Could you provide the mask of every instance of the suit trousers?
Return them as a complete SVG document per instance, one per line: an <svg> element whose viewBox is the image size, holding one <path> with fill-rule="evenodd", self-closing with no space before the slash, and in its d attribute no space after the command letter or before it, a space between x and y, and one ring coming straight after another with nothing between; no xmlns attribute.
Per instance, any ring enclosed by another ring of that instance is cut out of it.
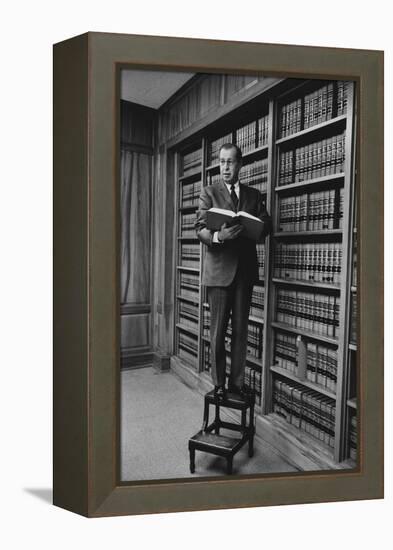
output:
<svg viewBox="0 0 393 550"><path fill-rule="evenodd" d="M248 319L251 302L253 283L245 275L239 267L232 282L228 287L217 287L211 286L207 287L208 301L210 309L210 334L212 379L215 386L221 386L225 385L226 364L225 338L229 320L231 318L232 333L231 340L231 365L229 379L229 384L239 387L243 386L247 351Z"/></svg>

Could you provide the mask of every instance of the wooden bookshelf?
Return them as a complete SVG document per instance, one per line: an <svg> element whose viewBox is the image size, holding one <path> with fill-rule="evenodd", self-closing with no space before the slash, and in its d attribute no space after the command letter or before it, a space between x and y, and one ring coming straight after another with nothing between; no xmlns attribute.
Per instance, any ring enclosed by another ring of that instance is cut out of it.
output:
<svg viewBox="0 0 393 550"><path fill-rule="evenodd" d="M192 252L198 240L191 233L183 234L189 220L196 215L197 205L193 200L192 185L203 187L219 180L218 152L220 144L231 141L243 149L243 165L239 180L260 190L273 221L273 233L267 239L259 258L260 268L259 296L255 297L253 310L249 317L249 345L259 357L247 356L246 378L256 390L259 404L258 415L264 426L279 426L283 452L301 442L293 454L300 457L311 441L315 464L318 449L329 467L353 467L356 453L354 416L357 410L356 359L357 342L351 339L351 297L356 296L357 289L352 258L356 233L354 186L355 98L353 83L287 79L273 86L246 101L242 101L203 128L200 124L194 136L188 129L185 140L176 142L176 232L174 346L177 374L182 363L205 380L210 373L207 298L200 284L205 252L200 244L199 259L194 267L182 265L182 246L190 244ZM317 419L318 429L305 431L291 422L292 411L283 417L276 391L277 383L279 387L299 392L307 399L315 399L322 412ZM297 374L279 364L278 342L290 345L295 370L303 360L303 374ZM198 307L199 315L195 328L190 328L181 321L181 302ZM295 326L277 319L278 308L285 318L285 307L295 295L297 301L295 306L297 320ZM294 256L298 265L307 262L302 276L291 263ZM188 274L194 277L194 287L190 291L183 277ZM281 265L290 267L291 276L277 275ZM315 380L304 376L304 370L309 374L315 366ZM308 325L311 319L319 319L313 331ZM299 343L299 337L306 355L300 359ZM195 343L198 348L194 354L186 347ZM182 341L187 332L195 341ZM199 154L201 165L191 166ZM279 448L279 438L273 436L274 444ZM185 358L181 356L181 345L186 349ZM185 173L184 162L190 166Z"/></svg>

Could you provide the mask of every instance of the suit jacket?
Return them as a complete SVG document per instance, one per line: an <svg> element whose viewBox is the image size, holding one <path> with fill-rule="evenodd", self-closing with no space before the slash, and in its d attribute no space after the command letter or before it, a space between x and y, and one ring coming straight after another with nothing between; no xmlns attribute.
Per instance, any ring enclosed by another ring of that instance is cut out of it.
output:
<svg viewBox="0 0 393 550"><path fill-rule="evenodd" d="M258 281L258 269L256 249L256 242L241 236L233 240L229 240L223 243L213 243L213 232L207 229L206 224L207 210L213 207L236 210L226 186L223 181L203 188L199 201L199 208L195 225L198 239L207 246L202 280L202 284L206 286L230 286L239 267L244 279L252 283ZM264 206L263 196L258 190L239 183L239 200L238 211L242 210L259 218L263 223L263 229L260 240L262 242L271 229L271 220Z"/></svg>

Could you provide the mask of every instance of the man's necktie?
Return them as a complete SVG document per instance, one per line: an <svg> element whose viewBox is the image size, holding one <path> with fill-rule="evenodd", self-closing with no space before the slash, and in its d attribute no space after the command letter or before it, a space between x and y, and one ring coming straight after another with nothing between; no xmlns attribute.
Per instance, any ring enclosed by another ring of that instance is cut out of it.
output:
<svg viewBox="0 0 393 550"><path fill-rule="evenodd" d="M231 187L231 194L230 192L231 198L235 206L236 211L237 211L238 205L238 198L235 191L235 186L232 182Z"/></svg>

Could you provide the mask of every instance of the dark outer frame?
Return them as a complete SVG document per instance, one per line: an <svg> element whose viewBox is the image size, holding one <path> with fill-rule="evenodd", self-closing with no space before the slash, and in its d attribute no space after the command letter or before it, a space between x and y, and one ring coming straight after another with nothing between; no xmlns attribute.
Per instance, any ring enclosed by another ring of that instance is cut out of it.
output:
<svg viewBox="0 0 393 550"><path fill-rule="evenodd" d="M364 499L383 498L383 51L374 51L101 33L89 33L54 45L54 431L54 504L90 517ZM291 474L243 476L138 482L119 485L117 478L117 442L119 351L118 249L119 225L117 182L117 79L119 67L154 68L185 71L255 73L276 76L356 80L358 84L358 214L364 228L359 228L359 302L360 438L360 465L358 470Z"/></svg>

